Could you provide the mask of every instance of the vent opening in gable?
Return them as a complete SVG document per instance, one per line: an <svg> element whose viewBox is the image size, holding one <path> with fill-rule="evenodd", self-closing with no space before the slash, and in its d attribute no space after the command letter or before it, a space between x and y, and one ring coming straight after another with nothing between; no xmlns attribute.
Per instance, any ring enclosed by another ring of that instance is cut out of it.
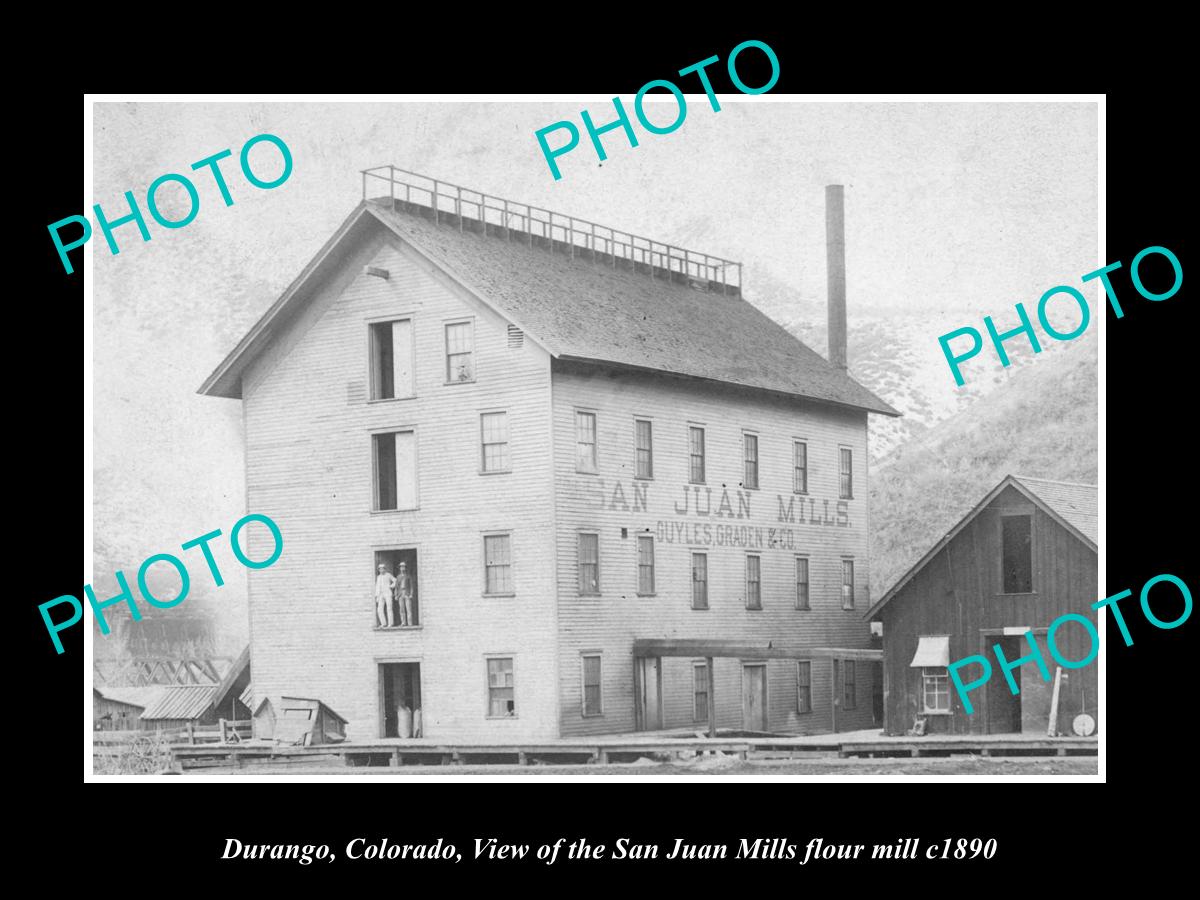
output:
<svg viewBox="0 0 1200 900"><path fill-rule="evenodd" d="M509 349L519 348L523 346L523 331L519 328L510 324L507 328L507 339Z"/></svg>

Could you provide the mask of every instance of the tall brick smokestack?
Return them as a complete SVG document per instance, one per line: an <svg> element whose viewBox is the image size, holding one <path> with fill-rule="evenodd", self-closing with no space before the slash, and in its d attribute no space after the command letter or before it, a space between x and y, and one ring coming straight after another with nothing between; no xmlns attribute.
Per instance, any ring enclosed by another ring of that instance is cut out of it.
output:
<svg viewBox="0 0 1200 900"><path fill-rule="evenodd" d="M827 302L829 361L841 369L847 369L847 337L844 214L844 193L842 185L827 185L826 192L827 271L828 298Z"/></svg>

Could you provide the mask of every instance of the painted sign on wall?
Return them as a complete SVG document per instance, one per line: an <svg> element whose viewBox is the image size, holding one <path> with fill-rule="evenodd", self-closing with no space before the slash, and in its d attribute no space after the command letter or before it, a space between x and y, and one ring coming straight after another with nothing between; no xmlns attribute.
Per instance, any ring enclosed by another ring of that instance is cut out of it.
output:
<svg viewBox="0 0 1200 900"><path fill-rule="evenodd" d="M788 548L792 545L791 529L742 527L697 523L693 519L751 520L755 492L724 487L718 488L694 484L684 484L668 500L673 514L686 518L677 522L659 521L660 539L687 543ZM590 507L601 510L629 512L650 512L653 483L645 481L607 481L603 478L578 479L574 485ZM774 507L775 523L850 528L849 503L845 500L832 500L803 495L776 495ZM685 540L684 533L692 536Z"/></svg>

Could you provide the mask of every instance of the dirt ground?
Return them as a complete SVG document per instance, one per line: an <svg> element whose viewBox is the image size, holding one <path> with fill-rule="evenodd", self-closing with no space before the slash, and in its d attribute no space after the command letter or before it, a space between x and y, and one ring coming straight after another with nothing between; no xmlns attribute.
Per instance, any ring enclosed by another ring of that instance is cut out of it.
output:
<svg viewBox="0 0 1200 900"><path fill-rule="evenodd" d="M731 757L709 757L687 763L640 760L636 763L605 765L528 765L481 765L376 767L283 766L253 765L239 770L210 768L190 771L186 774L223 774L257 775L280 774L336 776L438 775L567 776L577 775L600 776L652 777L686 775L741 776L761 777L842 775L873 776L974 775L984 776L1095 775L1098 771L1096 757L990 758L963 756L959 757L934 758L763 760L744 761Z"/></svg>

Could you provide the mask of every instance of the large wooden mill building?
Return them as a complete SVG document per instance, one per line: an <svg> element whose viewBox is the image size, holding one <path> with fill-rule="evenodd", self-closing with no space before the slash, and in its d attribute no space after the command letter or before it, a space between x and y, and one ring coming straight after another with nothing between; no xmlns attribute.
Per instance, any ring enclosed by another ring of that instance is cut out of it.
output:
<svg viewBox="0 0 1200 900"><path fill-rule="evenodd" d="M255 694L317 697L346 717L351 741L405 735L416 709L426 738L496 741L687 727L806 733L869 727L877 720L880 695L868 622L867 414L898 414L846 374L840 188L830 189L831 362L809 349L743 299L738 264L386 167L364 173L364 199L200 390L243 401L248 509L277 521L285 542L280 560L248 581ZM378 567L396 573L403 562L412 601L381 626L375 596Z"/></svg>

